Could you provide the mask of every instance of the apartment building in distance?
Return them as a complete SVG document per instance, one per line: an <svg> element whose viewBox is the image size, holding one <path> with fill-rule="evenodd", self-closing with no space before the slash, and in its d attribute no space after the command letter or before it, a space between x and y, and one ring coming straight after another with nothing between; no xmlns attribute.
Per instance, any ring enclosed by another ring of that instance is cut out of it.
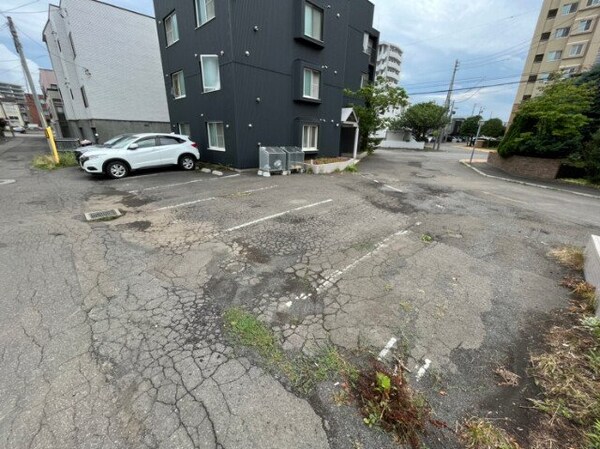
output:
<svg viewBox="0 0 600 449"><path fill-rule="evenodd" d="M29 122L28 110L23 86L15 84L0 82L0 101L4 103L13 112L5 114L12 117L12 121L20 124L15 126L23 126ZM18 114L15 108L15 106L18 110Z"/></svg>
<svg viewBox="0 0 600 449"><path fill-rule="evenodd" d="M345 97L344 89L357 90L365 83L374 81L379 32L373 28L374 5L368 0L327 1L323 0L219 0L154 0L164 73L173 130L188 134L200 145L202 160L229 165L241 169L258 167L259 146L299 146L309 155L334 156L353 151L357 127L356 115L347 107L356 100Z"/></svg>
<svg viewBox="0 0 600 449"><path fill-rule="evenodd" d="M384 81L397 86L400 82L402 58L403 52L399 46L386 42L381 42L377 51L376 78L382 77Z"/></svg>
<svg viewBox="0 0 600 449"><path fill-rule="evenodd" d="M101 142L124 132L159 132L170 131L166 93L163 80L155 18L95 0L61 0L59 5L49 5L48 19L43 31L43 39L47 46L62 101L62 108L68 127L60 126L62 136L93 140L97 133Z"/></svg>
<svg viewBox="0 0 600 449"><path fill-rule="evenodd" d="M48 126L52 127L55 136L60 138L69 135L69 125L64 112L64 107L61 95L58 86L58 82L54 71L49 69L39 68L39 84L47 107L49 120L47 122Z"/></svg>
<svg viewBox="0 0 600 449"><path fill-rule="evenodd" d="M542 8L538 21L517 94L510 119L511 124L521 103L540 94L541 88L554 73L567 77L586 71L596 64L600 63L600 27L598 22L600 18L600 0L544 0Z"/></svg>

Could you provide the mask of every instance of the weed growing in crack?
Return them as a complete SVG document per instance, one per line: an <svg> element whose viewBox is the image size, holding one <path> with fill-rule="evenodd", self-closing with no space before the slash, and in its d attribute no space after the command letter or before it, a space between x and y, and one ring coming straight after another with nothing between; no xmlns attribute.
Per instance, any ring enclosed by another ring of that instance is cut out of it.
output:
<svg viewBox="0 0 600 449"><path fill-rule="evenodd" d="M432 243L434 240L433 236L427 233L426 233L421 236L421 241L425 243Z"/></svg>
<svg viewBox="0 0 600 449"><path fill-rule="evenodd" d="M352 165L348 165L344 170L345 172L354 173L358 172L358 168L356 164L350 164Z"/></svg>
<svg viewBox="0 0 600 449"><path fill-rule="evenodd" d="M59 154L60 158L60 162L58 163L55 162L53 157L49 155L41 155L35 156L32 162L33 167L41 170L45 170L50 171L59 168L70 167L74 167L78 165L74 152L63 152Z"/></svg>
<svg viewBox="0 0 600 449"><path fill-rule="evenodd" d="M366 425L370 427L377 426L395 435L401 443L408 444L414 449L421 448L421 439L430 424L441 428L446 427L444 423L432 419L431 409L423 397L411 389L401 368L393 371L378 361L373 361L369 368L361 371L354 386L355 394L357 400Z"/></svg>
<svg viewBox="0 0 600 449"><path fill-rule="evenodd" d="M520 446L503 430L494 425L488 420L476 418L472 418L463 425L459 435L466 448L471 449L520 449Z"/></svg>
<svg viewBox="0 0 600 449"><path fill-rule="evenodd" d="M564 247L556 248L550 251L549 255L556 260L562 265L573 270L578 271L582 271L584 267L584 256L583 249L577 247L571 246L562 246Z"/></svg>
<svg viewBox="0 0 600 449"><path fill-rule="evenodd" d="M268 367L285 376L295 390L303 394L309 394L319 382L327 381L337 375L341 375L351 380L357 378L357 371L340 355L336 349L329 347L323 349L312 357L301 355L294 357L290 356L284 352L270 329L251 314L238 308L233 308L226 311L224 316L226 329L232 338L241 345L255 351L263 360Z"/></svg>

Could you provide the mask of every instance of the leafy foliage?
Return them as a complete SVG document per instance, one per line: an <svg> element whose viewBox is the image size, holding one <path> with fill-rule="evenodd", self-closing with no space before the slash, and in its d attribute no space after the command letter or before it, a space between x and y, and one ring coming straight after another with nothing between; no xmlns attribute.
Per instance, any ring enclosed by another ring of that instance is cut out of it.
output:
<svg viewBox="0 0 600 449"><path fill-rule="evenodd" d="M354 110L358 117L360 129L360 150L372 152L380 140L370 137L377 131L386 127L389 123L389 119L384 118L383 114L390 109L394 109L408 105L408 96L405 89L385 83L379 78L376 83L367 85L356 91L345 90L345 94L350 97L360 101L350 105Z"/></svg>
<svg viewBox="0 0 600 449"><path fill-rule="evenodd" d="M592 136L591 140L584 145L581 152L581 157L589 180L595 183L600 183L600 129Z"/></svg>
<svg viewBox="0 0 600 449"><path fill-rule="evenodd" d="M590 84L577 84L570 80L556 82L545 89L542 95L529 100L523 103L498 151L501 156L506 157L516 155L557 158L564 157L578 150L582 144L584 127L591 121L586 114L590 111L596 88Z"/></svg>
<svg viewBox="0 0 600 449"><path fill-rule="evenodd" d="M498 138L503 136L506 130L502 120L498 118L492 118L484 123L481 130L481 134L484 136L494 138Z"/></svg>
<svg viewBox="0 0 600 449"><path fill-rule="evenodd" d="M469 117L465 120L461 126L460 130L460 134L463 136L473 137L477 135L477 132L479 128L479 123L482 118L479 114L478 116L473 116Z"/></svg>
<svg viewBox="0 0 600 449"><path fill-rule="evenodd" d="M411 129L413 135L417 141L425 141L428 133L432 130L440 128L448 123L447 111L443 106L439 106L434 102L426 102L413 105L408 108L401 117L393 120L390 124L390 129L394 130Z"/></svg>

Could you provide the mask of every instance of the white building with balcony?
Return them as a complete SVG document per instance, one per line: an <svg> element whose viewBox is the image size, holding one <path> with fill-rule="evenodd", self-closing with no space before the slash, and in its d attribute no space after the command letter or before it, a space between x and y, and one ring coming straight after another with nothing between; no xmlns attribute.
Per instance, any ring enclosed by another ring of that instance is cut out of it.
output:
<svg viewBox="0 0 600 449"><path fill-rule="evenodd" d="M65 137L93 140L97 133L101 142L118 134L142 132L170 132L171 128L155 18L96 0L61 0L59 5L49 5L48 20L43 31L43 39L47 46L60 94L68 127L62 131Z"/></svg>
<svg viewBox="0 0 600 449"><path fill-rule="evenodd" d="M403 52L399 46L386 42L381 42L378 48L376 68L376 78L382 77L385 81L394 85L399 84L401 75L401 68Z"/></svg>

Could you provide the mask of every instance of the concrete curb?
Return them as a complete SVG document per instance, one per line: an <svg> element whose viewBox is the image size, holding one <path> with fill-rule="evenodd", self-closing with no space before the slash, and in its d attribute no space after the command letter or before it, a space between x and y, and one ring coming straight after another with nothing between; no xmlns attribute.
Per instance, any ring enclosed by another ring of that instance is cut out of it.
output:
<svg viewBox="0 0 600 449"><path fill-rule="evenodd" d="M478 169L471 164L469 164L468 160L461 160L460 163L465 166L471 169L481 175L488 178L501 180L507 182L539 188L547 190L558 191L589 198L598 199L600 200L600 195L598 196L590 194L563 189L555 187L547 186L524 181L501 177L487 174Z"/></svg>
<svg viewBox="0 0 600 449"><path fill-rule="evenodd" d="M592 235L585 250L585 263L584 272L586 281L596 287L596 295L598 303L596 310L596 316L600 318L600 236Z"/></svg>

